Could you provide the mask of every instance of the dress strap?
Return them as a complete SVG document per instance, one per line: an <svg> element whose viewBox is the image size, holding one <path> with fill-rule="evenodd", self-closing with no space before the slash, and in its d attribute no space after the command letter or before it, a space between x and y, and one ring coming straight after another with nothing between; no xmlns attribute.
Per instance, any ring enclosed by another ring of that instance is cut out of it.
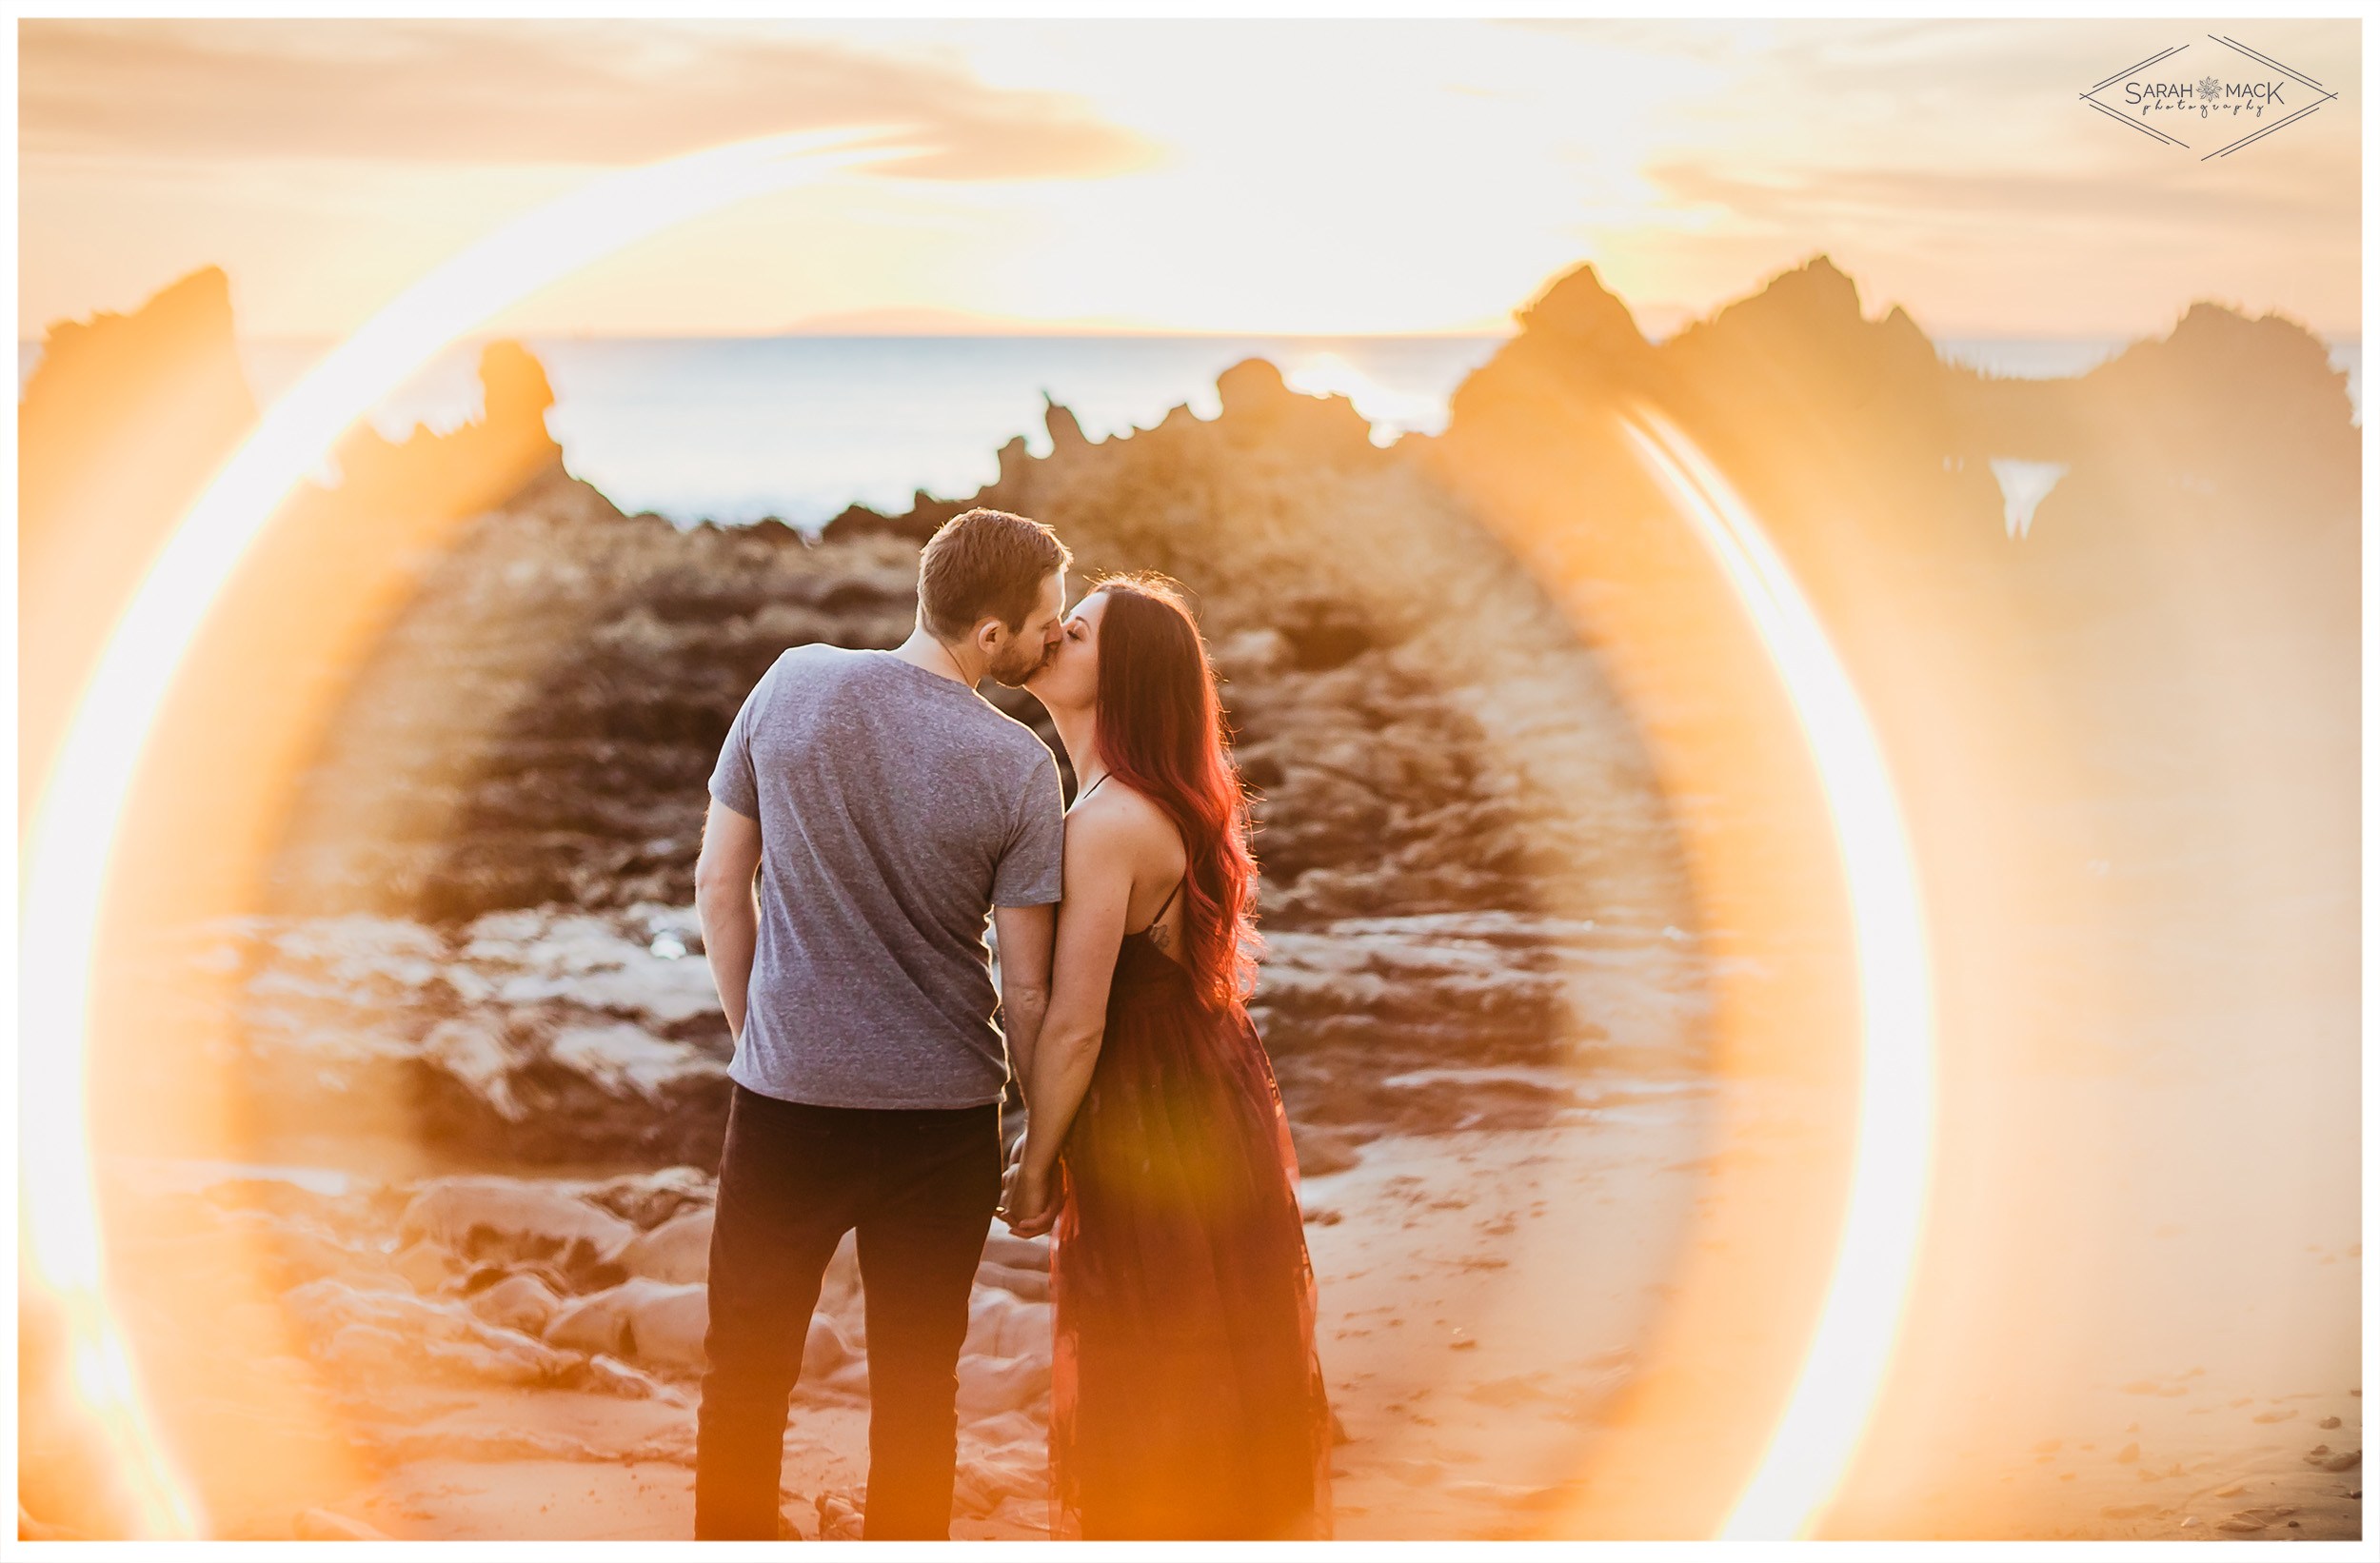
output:
<svg viewBox="0 0 2380 1563"><path fill-rule="evenodd" d="M1178 881L1160 907L1150 920L1146 927L1153 928L1160 921L1186 881L1186 872L1183 878Z"/></svg>
<svg viewBox="0 0 2380 1563"><path fill-rule="evenodd" d="M1140 932L1144 934L1158 925L1161 920L1185 883L1187 871L1174 886L1157 911ZM1099 778L1077 794L1075 801L1078 805L1108 779L1112 772L1103 772Z"/></svg>

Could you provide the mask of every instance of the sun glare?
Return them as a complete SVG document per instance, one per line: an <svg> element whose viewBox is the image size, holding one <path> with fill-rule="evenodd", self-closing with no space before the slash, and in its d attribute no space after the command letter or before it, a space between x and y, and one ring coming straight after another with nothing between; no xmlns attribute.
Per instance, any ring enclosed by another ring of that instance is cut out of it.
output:
<svg viewBox="0 0 2380 1563"><path fill-rule="evenodd" d="M1398 391L1377 381L1339 353L1319 350L1298 355L1284 369L1284 384L1292 390L1308 396L1342 396L1373 425L1372 444L1388 446L1406 429L1436 433L1444 425L1444 401L1422 393Z"/></svg>

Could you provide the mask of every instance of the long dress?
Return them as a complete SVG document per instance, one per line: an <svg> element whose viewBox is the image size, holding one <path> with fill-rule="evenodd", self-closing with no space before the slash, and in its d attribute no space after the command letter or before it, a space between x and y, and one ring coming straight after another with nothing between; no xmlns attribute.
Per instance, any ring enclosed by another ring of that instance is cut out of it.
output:
<svg viewBox="0 0 2380 1563"><path fill-rule="evenodd" d="M1207 1007L1185 971L1143 931L1122 938L1095 1070L1061 1148L1051 1270L1054 1343L1050 1444L1052 1536L1095 1539L1272 1539L1330 1537L1331 1415L1314 1341L1317 1290L1297 1197L1297 1165L1277 1080L1245 1006Z"/></svg>

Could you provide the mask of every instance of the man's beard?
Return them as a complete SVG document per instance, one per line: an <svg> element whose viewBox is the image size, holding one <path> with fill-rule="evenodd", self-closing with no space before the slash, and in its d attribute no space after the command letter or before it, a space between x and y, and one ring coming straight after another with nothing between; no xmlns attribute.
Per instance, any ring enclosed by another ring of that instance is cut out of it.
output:
<svg viewBox="0 0 2380 1563"><path fill-rule="evenodd" d="M1029 659L1019 663L994 663L987 667L988 674L996 682L1007 687L1021 687L1045 668L1054 657L1055 647L1044 646L1036 651Z"/></svg>

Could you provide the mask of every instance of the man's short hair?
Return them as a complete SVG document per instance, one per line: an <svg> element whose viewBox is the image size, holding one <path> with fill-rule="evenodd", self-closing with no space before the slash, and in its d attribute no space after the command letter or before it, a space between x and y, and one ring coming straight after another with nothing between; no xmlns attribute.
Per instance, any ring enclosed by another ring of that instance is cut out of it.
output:
<svg viewBox="0 0 2380 1563"><path fill-rule="evenodd" d="M1038 603L1042 582L1070 565L1072 554L1047 524L996 509L975 507L951 518L922 545L918 596L925 627L943 640L963 640L983 617L997 617L1012 633L1020 629Z"/></svg>

